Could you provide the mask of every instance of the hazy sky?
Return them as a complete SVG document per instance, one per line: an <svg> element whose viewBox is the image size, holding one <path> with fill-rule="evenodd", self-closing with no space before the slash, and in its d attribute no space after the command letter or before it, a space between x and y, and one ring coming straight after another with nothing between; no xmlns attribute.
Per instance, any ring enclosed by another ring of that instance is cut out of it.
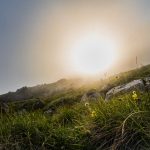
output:
<svg viewBox="0 0 150 150"><path fill-rule="evenodd" d="M48 83L64 77L69 77L75 74L74 70L71 64L70 54L72 47L78 38L82 38L83 35L89 32L96 32L100 30L105 31L118 40L120 57L117 64L113 69L117 72L134 67L136 54L138 57L140 65L150 63L150 0L90 0L48 0L0 0L0 94L10 91L14 91L18 88L26 85L30 86L43 83Z"/></svg>

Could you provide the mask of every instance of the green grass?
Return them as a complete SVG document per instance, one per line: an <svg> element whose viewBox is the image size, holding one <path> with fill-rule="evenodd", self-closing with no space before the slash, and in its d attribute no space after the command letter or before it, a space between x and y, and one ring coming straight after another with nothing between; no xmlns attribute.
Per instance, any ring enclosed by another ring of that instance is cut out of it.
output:
<svg viewBox="0 0 150 150"><path fill-rule="evenodd" d="M102 85L100 81L100 83L98 83L100 91L105 93L110 89L116 86L124 84L129 82L133 80L140 79L142 79L146 77L150 77L150 65L146 65L148 66L143 66L143 67L132 70L126 72L120 73L117 75L111 76L104 80ZM105 88L103 90L102 86L103 88L105 84Z"/></svg>
<svg viewBox="0 0 150 150"><path fill-rule="evenodd" d="M106 102L102 99L96 102L91 102L88 108L83 102L80 102L82 95L88 90L96 87L98 91L101 90L104 85L106 85L102 92L105 92L112 87L126 83L132 80L146 77L150 75L150 66L146 66L138 69L117 75L119 77L114 76L107 79L101 84L98 82L88 87L84 87L76 91L72 90L66 92L62 94L57 94L47 99L34 99L9 103L10 112L0 112L0 149L9 150L80 150L110 150L108 149L117 150L145 150L150 149L150 97L149 93L137 93L143 102L138 106L131 96L132 91L129 93L114 98L108 102ZM47 114L43 112L50 109L54 110L52 114ZM40 101L44 104L37 108L38 107L34 104ZM26 111L21 113L19 112L25 107ZM92 111L95 111L95 116L92 118Z"/></svg>
<svg viewBox="0 0 150 150"><path fill-rule="evenodd" d="M108 103L98 104L100 105L96 106L97 111L97 117L94 118L94 126L92 129L92 143L95 147L95 149L99 148L100 149L108 149L106 148L113 149L143 149L150 148L149 142L150 138L150 122L149 124L150 119L149 115L150 115L149 107L148 106L150 102L147 98L148 96L149 95L145 94L142 99L142 105L138 107L135 102L131 100L128 96L123 98L122 101L115 100Z"/></svg>
<svg viewBox="0 0 150 150"><path fill-rule="evenodd" d="M73 122L76 114L71 113L71 109L68 113L68 114L64 113L60 116L54 116L56 117L56 121L54 121L55 119L45 115L40 112L28 113L21 115L16 114L9 116L4 116L1 120L0 127L1 147L7 149L35 149L39 148L44 149L74 149L72 150L78 149L82 149L83 146L82 141L84 134L87 134L81 129L75 128L75 124L73 127L72 124ZM65 125L70 123L70 126L65 126ZM66 121L62 123L61 121Z"/></svg>
<svg viewBox="0 0 150 150"><path fill-rule="evenodd" d="M51 149L58 150L62 149L69 150L81 150L88 149L90 150L99 149L146 149L150 148L150 103L149 96L146 92L142 97L142 104L138 107L132 98L130 94L122 96L122 100L115 99L109 102L105 102L101 100L95 103L90 103L90 110L81 103L77 103L72 106L67 106L59 107L56 112L52 115L45 114L41 111L27 112L23 114L14 113L12 114L1 114L0 129L0 144L2 149ZM91 110L95 110L97 116L93 117L91 115Z"/></svg>

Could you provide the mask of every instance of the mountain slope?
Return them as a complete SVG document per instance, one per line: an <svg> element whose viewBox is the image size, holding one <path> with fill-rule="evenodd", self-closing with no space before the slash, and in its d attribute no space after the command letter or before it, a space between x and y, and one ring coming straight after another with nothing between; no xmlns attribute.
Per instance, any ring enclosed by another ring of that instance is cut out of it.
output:
<svg viewBox="0 0 150 150"><path fill-rule="evenodd" d="M70 80L64 79L62 79L54 83L49 84L45 84L32 87L23 87L19 89L15 92L11 92L1 95L0 96L0 101L6 102L11 101L25 100L35 98L40 98L44 99L52 97L54 95L59 93L60 94L64 93L69 90L74 89L80 88L82 85L83 84L81 80L79 79L74 79Z"/></svg>
<svg viewBox="0 0 150 150"><path fill-rule="evenodd" d="M7 98L10 102L1 104L9 110L4 112L1 106L0 119L0 149L5 150L13 149L28 150L36 150L40 149L49 150L102 150L108 149L109 150L143 150L150 149L150 96L148 91L139 95L141 99L141 103L139 105L132 97L131 92L122 96L121 99L115 98L108 102L105 101L101 98L88 104L81 101L82 95L87 91L93 88L97 88L96 90L104 93L110 88L133 80L150 76L150 66L144 66L144 67L110 77L104 80L99 80L90 84L81 84L81 81L77 80L75 82L66 80L61 80L52 84L21 89L16 91L13 96L7 97L10 94L2 95L1 97L3 101ZM27 95L26 100L24 100L27 93L22 94L24 90L29 90L33 97L30 100L31 97ZM44 97L47 92L51 94L46 95L46 99L43 99L42 104L40 97ZM23 95L20 100L16 95L20 95Z"/></svg>

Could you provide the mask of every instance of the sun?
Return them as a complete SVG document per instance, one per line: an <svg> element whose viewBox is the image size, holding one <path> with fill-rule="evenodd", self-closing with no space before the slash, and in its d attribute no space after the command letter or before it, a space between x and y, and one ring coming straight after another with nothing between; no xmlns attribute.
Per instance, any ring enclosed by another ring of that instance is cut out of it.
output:
<svg viewBox="0 0 150 150"><path fill-rule="evenodd" d="M79 72L83 74L94 74L101 73L106 71L114 64L117 59L117 50L116 52L117 47L116 43L112 37L111 39L109 35L108 37L101 35L95 35L89 34L91 35L80 38L76 44L74 46L72 52L72 57L73 65L77 72Z"/></svg>

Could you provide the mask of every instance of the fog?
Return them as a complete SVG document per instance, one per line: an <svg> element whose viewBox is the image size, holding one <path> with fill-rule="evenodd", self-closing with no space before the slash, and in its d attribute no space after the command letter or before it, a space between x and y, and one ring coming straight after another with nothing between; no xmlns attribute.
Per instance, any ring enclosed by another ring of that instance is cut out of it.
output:
<svg viewBox="0 0 150 150"><path fill-rule="evenodd" d="M150 63L150 43L149 45L150 37L150 0L107 0L107 2L104 0L80 1L76 0L72 1L62 0L61 1L47 0L43 1L39 0L25 0L27 1L19 0L15 0L11 1L1 0L0 5L0 94L10 91L13 91L22 86L31 86L39 84L54 82L55 81L62 78L71 78L82 75L80 72L76 72L72 63L71 53L74 45L78 39L90 32L95 32L103 31L109 35L118 42L118 47L117 51L119 55L117 62L113 65L111 69L107 70L108 74L113 74L131 69L137 67L136 60L136 56L138 59L138 67Z"/></svg>

